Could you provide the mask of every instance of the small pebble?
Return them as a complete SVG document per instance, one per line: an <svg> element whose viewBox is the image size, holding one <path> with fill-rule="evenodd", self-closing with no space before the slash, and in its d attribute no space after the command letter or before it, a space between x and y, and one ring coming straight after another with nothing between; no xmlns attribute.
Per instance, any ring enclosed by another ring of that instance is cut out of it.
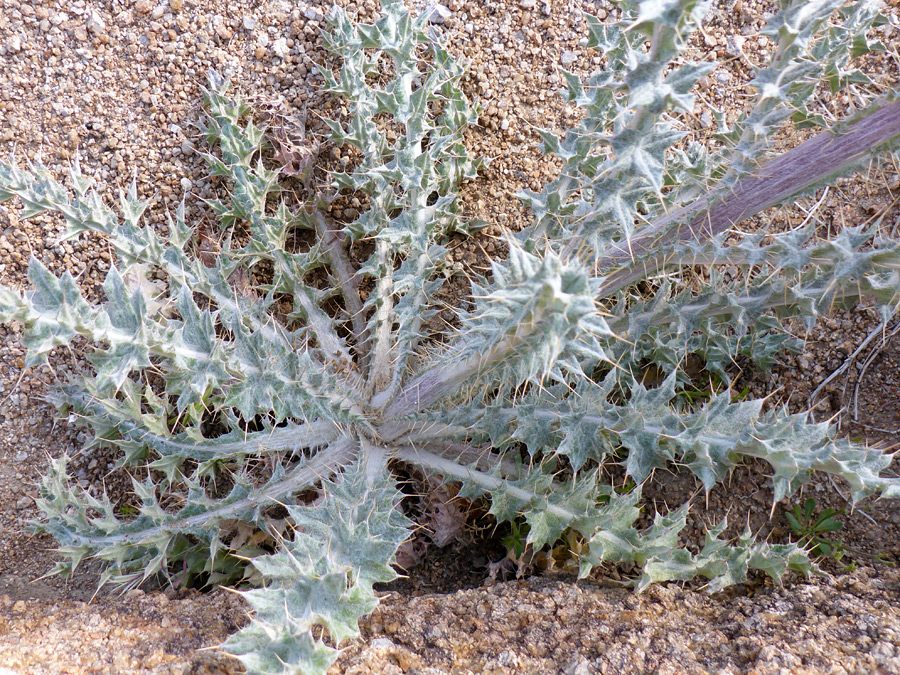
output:
<svg viewBox="0 0 900 675"><path fill-rule="evenodd" d="M396 649L396 644L389 639L381 637L383 638L377 638L371 642L370 648L374 650L392 650Z"/></svg>
<svg viewBox="0 0 900 675"><path fill-rule="evenodd" d="M276 40L272 43L271 48L272 53L278 57L284 59L290 51L287 45L285 38L281 37Z"/></svg>
<svg viewBox="0 0 900 675"><path fill-rule="evenodd" d="M443 24L447 18L449 18L453 14L450 9L443 5L437 4L429 17L429 22L435 24Z"/></svg>
<svg viewBox="0 0 900 675"><path fill-rule="evenodd" d="M102 33L106 28L106 24L101 15L96 10L92 10L86 23L87 29L94 33Z"/></svg>
<svg viewBox="0 0 900 675"><path fill-rule="evenodd" d="M215 25L215 32L220 38L224 40L230 40L233 36L233 32L224 22L220 22Z"/></svg>
<svg viewBox="0 0 900 675"><path fill-rule="evenodd" d="M562 65L566 66L570 66L576 61L578 57L578 53L574 51L564 51L560 58Z"/></svg>

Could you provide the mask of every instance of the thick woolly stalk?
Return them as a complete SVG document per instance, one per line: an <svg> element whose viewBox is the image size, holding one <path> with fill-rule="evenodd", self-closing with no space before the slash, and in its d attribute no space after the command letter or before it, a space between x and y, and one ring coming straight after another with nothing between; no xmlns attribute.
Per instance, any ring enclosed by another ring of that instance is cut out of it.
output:
<svg viewBox="0 0 900 675"><path fill-rule="evenodd" d="M684 207L655 221L637 237L613 250L596 263L596 269L602 273L620 268L604 279L599 292L600 297L608 296L641 279L657 274L670 263L668 257L654 253L676 243L702 241L719 235L769 207L783 203L833 181L837 177L866 164L874 157L897 145L900 138L900 100L869 108L857 118L833 130L826 130L765 164L750 175L738 180L735 185L714 190Z"/></svg>

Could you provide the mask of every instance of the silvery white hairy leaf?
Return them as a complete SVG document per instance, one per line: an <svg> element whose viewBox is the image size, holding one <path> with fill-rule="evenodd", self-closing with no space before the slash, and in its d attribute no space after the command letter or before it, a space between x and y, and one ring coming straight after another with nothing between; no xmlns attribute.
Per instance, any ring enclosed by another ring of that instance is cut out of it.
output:
<svg viewBox="0 0 900 675"><path fill-rule="evenodd" d="M84 372L52 396L61 414L89 433L82 454L105 448L133 478L130 495L106 494L74 485L65 454L51 464L40 488L41 528L59 541L63 572L92 556L107 564L103 580L130 587L157 576L177 585L239 584L254 613L251 624L224 644L253 673L324 673L377 600L373 584L393 579L393 556L417 524L405 518L396 475L401 464L413 465L433 485L446 480L459 500L485 499L495 521L525 524L534 551L566 539L580 542L577 565L582 576L605 564L634 563L641 569L632 586L704 576L714 592L759 569L779 581L788 570L807 573L816 568L796 544L760 544L750 532L729 543L720 522L696 554L678 546L691 504L657 514L641 527L642 485L659 469L684 468L710 492L746 457L759 458L771 466L775 502L790 497L817 471L845 479L853 499L900 496L900 480L884 475L892 456L837 437L829 425L731 396L728 387L739 355L764 368L803 343L785 329L788 319L811 324L836 305L873 298L886 322L900 303L900 246L875 228L849 228L824 241L808 225L780 234L739 232L741 220L815 189L896 149L900 135L900 101L884 98L780 155L772 156L773 136L787 126L825 125L810 103L817 93L867 81L851 59L879 47L866 33L881 21L873 2L786 1L768 23L774 54L755 74L756 99L744 115L708 145L685 141L676 117L693 109L692 88L715 64L687 62L681 55L709 6L696 0L624 1L619 21L588 20L588 45L604 54L606 66L585 80L565 72L566 96L584 112L578 125L561 133L541 131L544 149L563 161L560 176L522 198L535 217L531 227L508 238L509 256L475 279L454 327L436 339L427 322L440 311L447 237L473 231L459 204L459 185L476 176L480 163L466 152L464 133L478 115L461 90L465 67L429 36L426 16L413 17L399 0L384 0L381 18L367 26L334 9L325 38L335 62L322 70L328 92L346 101L347 118L327 121L331 142L355 158L323 179L321 168L284 166L280 131L268 128L218 74L210 74L203 125L210 171L229 186L227 198L206 202L220 224L188 223L184 204L169 219L166 236L140 222L147 205L132 184L112 208L74 163L67 188L39 164L0 163L0 201L20 200L25 218L54 211L65 221L64 240L90 232L106 238L115 254L99 303L86 300L76 280L31 260L26 289L0 288L0 321L21 323L30 366L77 338L91 343ZM326 207L340 195L360 200L356 215L338 223ZM676 273L685 266L702 267L708 283L696 290L679 285ZM698 400L690 396L699 370L720 384ZM607 481L611 463L618 463L634 485L628 490Z"/></svg>
<svg viewBox="0 0 900 675"><path fill-rule="evenodd" d="M312 626L322 626L336 643L359 634L357 620L373 610L377 603L373 583L392 581L397 576L389 563L398 547L408 536L410 523L396 508L400 494L380 465L371 477L365 462L357 462L346 469L338 480L323 480L324 502L313 506L288 506L287 510L293 523L294 537L284 540L279 552L254 558L251 563L267 582L264 588L242 592L255 612L251 624L225 642L223 649L239 657L250 672L296 673L301 672L324 672L337 656L337 650L312 637Z"/></svg>

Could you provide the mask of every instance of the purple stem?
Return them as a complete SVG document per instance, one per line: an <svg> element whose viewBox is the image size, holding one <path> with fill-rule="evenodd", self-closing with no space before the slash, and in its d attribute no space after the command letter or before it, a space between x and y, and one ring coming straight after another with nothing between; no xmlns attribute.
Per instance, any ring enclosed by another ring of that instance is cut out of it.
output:
<svg viewBox="0 0 900 675"><path fill-rule="evenodd" d="M599 262L599 270L628 266L611 274L603 283L598 297L605 297L663 268L666 264L666 255L651 255L661 246L679 241L708 239L771 206L781 203L858 165L861 160L900 139L900 101L877 106L869 113L836 131L827 130L770 161L754 173L740 180L730 189L721 187L651 224L647 233ZM421 411L459 387L473 372L487 363L496 363L520 346L515 340L492 348L488 353L429 369L404 386L386 408L383 417L387 420ZM686 220L685 224L670 230L673 223Z"/></svg>
<svg viewBox="0 0 900 675"><path fill-rule="evenodd" d="M647 233L627 245L620 244L617 251L600 260L596 266L599 271L621 268L608 276L601 286L599 297L606 297L637 281L660 271L666 264L666 255L653 253L661 247L677 242L710 239L765 209L788 200L845 172L887 145L900 139L900 101L882 105L837 131L826 130L770 161L750 175L739 180L732 188L720 187L690 204L656 221L648 227ZM670 230L672 223L687 221L680 226Z"/></svg>
<svg viewBox="0 0 900 675"><path fill-rule="evenodd" d="M344 248L345 239L338 225L316 210L312 215L316 225L317 234L325 247L325 251L345 302L347 311L350 317L357 349L359 349L365 325L359 293L359 277L354 273Z"/></svg>

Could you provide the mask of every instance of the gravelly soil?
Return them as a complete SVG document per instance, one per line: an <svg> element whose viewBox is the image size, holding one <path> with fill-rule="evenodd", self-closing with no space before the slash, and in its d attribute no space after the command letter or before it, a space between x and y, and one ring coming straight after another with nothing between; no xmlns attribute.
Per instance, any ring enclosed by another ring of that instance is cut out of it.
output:
<svg viewBox="0 0 900 675"><path fill-rule="evenodd" d="M896 570L870 579L871 569L860 569L853 577L792 583L783 587L749 584L712 598L704 593L660 586L639 597L624 589L599 587L596 583L536 577L443 595L406 597L391 593L363 624L363 638L351 644L335 665L332 672L437 675L444 673L583 675L590 673L731 674L900 673L900 592ZM242 622L242 611L235 596L222 592L171 599L164 593L145 594L137 590L120 599L95 603L0 600L0 662L19 673L236 673L234 661L197 647L215 644Z"/></svg>
<svg viewBox="0 0 900 675"><path fill-rule="evenodd" d="M836 578L788 581L782 589L757 580L714 598L677 587L657 588L638 598L616 588L550 577L482 586L493 551L456 546L429 556L364 624L364 639L350 646L334 672L526 672L582 674L597 672L845 673L900 672L900 622L897 615L898 574L887 563L900 562L900 512L894 504L875 503L844 516L846 557L859 568L850 575L835 562L824 565ZM78 151L83 171L115 192L136 177L141 196L156 195L146 221L160 226L187 190L190 219L210 217L199 203L222 189L207 177L197 149L200 90L208 67L230 75L239 90L294 113L302 109L336 116L340 107L322 98L314 65L325 61L319 37L325 5L283 1L157 0L0 0L0 157L43 158L57 178ZM88 563L67 583L55 578L35 581L54 564L53 541L24 534L28 520L36 516L34 486L49 457L80 448L79 432L54 416L40 397L83 365L78 352L58 352L47 367L26 369L16 328L0 329L0 673L231 672L235 662L199 647L214 646L245 621L245 608L234 594L134 593L122 598L95 593L99 567ZM583 0L557 2L452 0L448 18L434 28L447 38L452 51L473 61L466 91L486 104L479 126L468 137L470 152L495 158L482 176L463 190L466 212L493 225L483 236L456 243L450 257L462 265L486 266L488 255L501 253L498 233L523 226L526 215L514 196L522 188L537 189L554 172L554 162L537 153L535 127L562 128L574 120L574 111L552 93L561 86L558 66L584 73L601 62L577 43L584 33L582 11L603 15L612 8ZM751 70L771 46L757 32L774 3L732 0L718 4L694 50L722 65L702 83L692 130L702 138L710 105L736 114ZM837 414L857 398L856 419L845 416L846 432L892 445L900 425L900 340L872 342L818 395L820 418ZM28 257L33 253L55 271L70 270L88 295L98 297L111 255L99 238L55 244L62 222L53 216L20 221L17 204L0 206L0 283L23 288ZM847 361L877 323L870 310L860 309L833 314L812 331L808 351L786 361L770 375L747 374L749 392L804 407L815 388ZM750 525L778 541L789 536L780 507L769 522L771 483L760 466L748 465L697 507L686 541L696 540L703 525L730 514L734 529ZM897 234L900 170L887 165L833 187L815 213L823 229L857 224L878 217ZM84 485L113 485L110 455L84 454L74 467ZM896 86L900 64L895 49L861 63L882 90ZM759 227L796 225L806 216L819 196L753 219ZM675 504L697 491L693 479L665 476L647 496ZM836 486L820 479L806 489L821 506L846 507ZM900 43L898 2L891 0L881 40L890 46ZM842 117L856 102L848 96L821 101L826 112ZM375 2L342 3L370 20ZM326 148L323 162L340 161L340 151ZM316 114L309 114L310 131L324 131Z"/></svg>

